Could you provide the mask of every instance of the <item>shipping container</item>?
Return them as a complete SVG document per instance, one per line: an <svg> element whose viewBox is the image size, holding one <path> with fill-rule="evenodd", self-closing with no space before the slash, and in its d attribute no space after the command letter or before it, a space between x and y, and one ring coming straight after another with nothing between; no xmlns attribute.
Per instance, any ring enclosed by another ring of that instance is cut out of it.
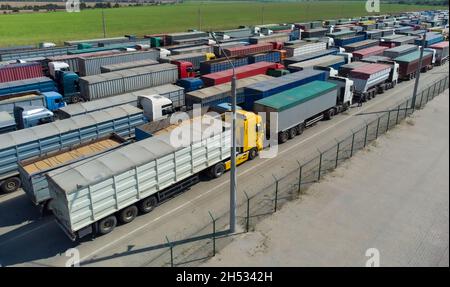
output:
<svg viewBox="0 0 450 287"><path fill-rule="evenodd" d="M14 117L7 112L1 111L0 112L0 134L4 133L8 133L16 130L16 123ZM0 182L1 184L1 179Z"/></svg>
<svg viewBox="0 0 450 287"><path fill-rule="evenodd" d="M307 53L303 55L293 57L284 59L283 62L285 66L288 66L295 63L306 61L318 58L329 55L336 55L339 51L340 50L336 48L332 48L332 49L323 50L315 52Z"/></svg>
<svg viewBox="0 0 450 287"><path fill-rule="evenodd" d="M109 97L87 102L75 103L59 109L56 113L59 119L65 119L80 115L86 114L116 106L127 104L138 107L138 97L146 95L158 95L166 97L172 101L174 108L179 109L185 105L184 88L175 85L169 84L123 94Z"/></svg>
<svg viewBox="0 0 450 287"><path fill-rule="evenodd" d="M41 78L36 78L17 81L4 83L0 83L0 97L6 95L19 93L31 91L50 92L52 91L57 92L58 90L54 81L47 77L39 77Z"/></svg>
<svg viewBox="0 0 450 287"><path fill-rule="evenodd" d="M80 76L85 76L96 75L101 74L101 66L116 64L124 63L142 60L159 60L159 51L153 50L137 52L122 53L97 57L91 57L85 58L81 56L79 59L79 72Z"/></svg>
<svg viewBox="0 0 450 287"><path fill-rule="evenodd" d="M43 205L45 209L50 207L46 206L51 199L48 187L48 183L45 175L49 172L70 164L109 152L126 145L126 140L118 135L113 134L100 138L96 139L77 145L70 146L55 152L51 152L42 156L20 161L18 165L19 174L22 184L22 188L30 200L36 205Z"/></svg>
<svg viewBox="0 0 450 287"><path fill-rule="evenodd" d="M259 100L254 103L254 111L260 113L265 113L266 124L266 134L278 133L278 143L284 143L289 139L301 134L304 128L308 126L308 122L317 117L324 117L323 114L336 107L338 93L336 84L323 81L314 81L304 85L291 89L285 91ZM277 131L271 131L271 113L277 113L276 125Z"/></svg>
<svg viewBox="0 0 450 287"><path fill-rule="evenodd" d="M95 39L77 40L65 41L64 44L66 46L76 46L79 44L90 44L94 46L99 46L97 45L101 43L104 44L109 44L114 43L114 44L127 42L131 39L127 37L114 37L112 38L99 38Z"/></svg>
<svg viewBox="0 0 450 287"><path fill-rule="evenodd" d="M186 106L188 109L192 109L194 104L198 104L202 107L211 107L219 104L231 102L231 83L227 83L205 88L191 92L186 93ZM263 82L274 78L266 75L257 75L250 77L246 78L237 80L236 91L237 96L236 100L239 105L244 103L244 88L252 85L256 83Z"/></svg>
<svg viewBox="0 0 450 287"><path fill-rule="evenodd" d="M288 66L288 68L291 72L308 69L315 68L313 67L332 68L338 70L340 66L346 64L346 60L344 56L334 55L329 55L306 61L295 63Z"/></svg>
<svg viewBox="0 0 450 287"><path fill-rule="evenodd" d="M406 44L406 45L399 46L389 49L385 50L383 53L384 56L389 57L392 59L409 53L418 50L418 46L410 44Z"/></svg>
<svg viewBox="0 0 450 287"><path fill-rule="evenodd" d="M184 54L168 56L160 59L161 63L171 63L174 61L186 61L191 63L193 67L194 70L199 70L200 68L201 63L207 60L206 55L206 53L190 53L188 54Z"/></svg>
<svg viewBox="0 0 450 287"><path fill-rule="evenodd" d="M245 66L239 67L235 69L235 74L237 79L241 79L261 74L266 74L268 70L272 69L276 69L283 68L283 66L279 64L275 63L265 62L257 62L259 63L252 64ZM201 78L205 84L206 87L212 86L225 83L230 82L233 75L233 69L223 71L219 72L205 75L201 76Z"/></svg>
<svg viewBox="0 0 450 287"><path fill-rule="evenodd" d="M199 181L198 173L228 159L230 155L229 145L231 137L231 132L229 128L222 129L223 122L216 119L202 121L199 127L192 125L192 131L194 135L188 143L182 146L173 146L169 133L158 135L126 146L107 154L72 165L67 166L47 174L52 202L53 213L65 232L74 240L92 232L94 224L123 209L153 195L161 200L180 190L182 186L188 187ZM205 135L204 130L219 130L213 134Z"/></svg>
<svg viewBox="0 0 450 287"><path fill-rule="evenodd" d="M427 32L425 39L425 43L424 47L428 47L434 44L444 41L444 38L442 34L435 33L433 32L429 32L428 34ZM415 40L415 44L418 45L422 45L423 41L423 34L421 37Z"/></svg>
<svg viewBox="0 0 450 287"><path fill-rule="evenodd" d="M414 44L414 43L417 38L418 37L412 36L402 36L404 37L397 38L390 41L395 46L397 46L409 44ZM389 41L384 41L387 42Z"/></svg>
<svg viewBox="0 0 450 287"><path fill-rule="evenodd" d="M323 28L314 28L316 29L312 29L305 31L302 32L302 37L306 38L321 37L325 36L328 30L329 29Z"/></svg>
<svg viewBox="0 0 450 287"><path fill-rule="evenodd" d="M365 31L362 33L366 35L366 39L380 39L383 35L383 31L381 30L368 30L370 31Z"/></svg>
<svg viewBox="0 0 450 287"><path fill-rule="evenodd" d="M161 64L151 66L131 69L80 78L79 83L81 96L88 101L125 93L147 88L154 87L166 84L175 83L178 78L178 69L176 65L168 64Z"/></svg>
<svg viewBox="0 0 450 287"><path fill-rule="evenodd" d="M2 83L22 80L36 78L43 77L42 67L40 63L18 63L16 64L12 64L8 65L0 66L0 83Z"/></svg>
<svg viewBox="0 0 450 287"><path fill-rule="evenodd" d="M255 101L262 99L287 90L306 84L313 81L319 80L323 81L327 79L327 74L325 71L321 71L310 69L300 71L290 74L286 75L276 78L264 81L250 85L244 88L244 93L245 101L244 108L248 110L253 110L253 105Z"/></svg>
<svg viewBox="0 0 450 287"><path fill-rule="evenodd" d="M285 42L290 40L290 33L277 33L275 34L264 36L250 37L249 42L250 40L250 44L259 44L275 42Z"/></svg>
<svg viewBox="0 0 450 287"><path fill-rule="evenodd" d="M80 70L79 67L79 55L61 55L63 56L47 57L46 60L47 63L52 62L63 62L69 65L69 69L73 72L78 74ZM113 54L121 53L121 51L117 50L111 50L107 51L104 51L91 53L87 53L83 54L84 58L100 56L112 55Z"/></svg>
<svg viewBox="0 0 450 287"><path fill-rule="evenodd" d="M117 64L106 65L100 67L101 73L107 73L112 72L129 69L154 65L159 63L158 61L154 60L138 60L140 61L135 61Z"/></svg>
<svg viewBox="0 0 450 287"><path fill-rule="evenodd" d="M375 46L377 46L379 42L378 40L369 40L371 39L357 42L343 46L346 52L353 52L358 50L367 48Z"/></svg>
<svg viewBox="0 0 450 287"><path fill-rule="evenodd" d="M336 41L336 39L338 39L346 37L346 38L353 37L356 35L356 31L348 30L344 30L344 31L329 33L326 35L332 38Z"/></svg>
<svg viewBox="0 0 450 287"><path fill-rule="evenodd" d="M281 55L280 51L273 51L273 52L258 54L252 55L248 57L249 64L251 64L259 62L267 62L280 63L281 61Z"/></svg>
<svg viewBox="0 0 450 287"><path fill-rule="evenodd" d="M390 57L382 56L369 56L364 58L360 60L367 63L379 63L392 62L392 59Z"/></svg>
<svg viewBox="0 0 450 287"><path fill-rule="evenodd" d="M174 40L172 44L175 45L193 45L191 46L207 45L209 42L209 38L207 37L201 37L197 38L183 39L178 40Z"/></svg>
<svg viewBox="0 0 450 287"><path fill-rule="evenodd" d="M409 80L414 77L419 64L420 52L421 51L417 51L392 59L399 64L399 79L404 80ZM423 69L431 65L432 65L433 53L424 51L422 60L422 64L421 69Z"/></svg>
<svg viewBox="0 0 450 287"><path fill-rule="evenodd" d="M361 67L366 65L369 63L357 61L355 62L354 62L343 65L340 67L338 72L339 76L344 77L348 77L350 73L353 69Z"/></svg>
<svg viewBox="0 0 450 287"><path fill-rule="evenodd" d="M201 46L188 47L173 49L168 49L171 51L171 55L180 55L184 54L201 53L205 54L207 53L211 53L214 51L213 50L212 46L204 45L199 45Z"/></svg>
<svg viewBox="0 0 450 287"><path fill-rule="evenodd" d="M273 50L273 44L269 43L265 43L261 44L257 44L239 47L234 47L226 48L224 49L224 53L229 57L238 57L245 56L258 53L268 52L272 50Z"/></svg>
<svg viewBox="0 0 450 287"><path fill-rule="evenodd" d="M362 96L366 93L371 89L387 81L389 77L391 70L391 66L385 64L371 63L351 70L348 76L354 83L355 96Z"/></svg>
<svg viewBox="0 0 450 287"><path fill-rule="evenodd" d="M200 64L200 73L203 75L207 74L214 73L226 70L233 68L232 67L231 63L226 59L222 58L219 59L202 62ZM230 60L235 68L248 65L249 63L249 58L247 57L242 57L238 58L230 58Z"/></svg>
<svg viewBox="0 0 450 287"><path fill-rule="evenodd" d="M375 46L367 48L359 50L358 50L352 53L353 54L353 58L357 60L360 60L366 57L378 55L382 55L384 51L388 49L388 47L380 46Z"/></svg>
<svg viewBox="0 0 450 287"><path fill-rule="evenodd" d="M245 42L229 42L221 44L221 48L219 45L214 45L213 48L213 53L218 57L223 57L223 54L221 49L236 47L241 47L249 44Z"/></svg>
<svg viewBox="0 0 450 287"><path fill-rule="evenodd" d="M42 156L50 152L61 150L65 148L109 135L115 133L125 138L133 136L135 127L144 123L143 111L135 107L124 105L84 115L29 128L0 135L0 161L2 164L0 167L0 185L4 191L10 192L16 190L20 185L20 180L18 180L18 162L27 159L38 156Z"/></svg>
<svg viewBox="0 0 450 287"><path fill-rule="evenodd" d="M317 42L313 43L309 42L304 42L297 44L293 45L284 47L284 50L286 50L286 56L290 58L291 57L293 57L313 52L315 52L327 49L327 43L321 42Z"/></svg>
<svg viewBox="0 0 450 287"><path fill-rule="evenodd" d="M436 50L436 57L435 55L437 65L441 65L447 61L449 57L449 42L447 41L443 42L431 45L429 48Z"/></svg>
<svg viewBox="0 0 450 287"><path fill-rule="evenodd" d="M215 32L216 37L223 38L224 35L228 36L232 38L248 37L252 36L252 30L249 28L241 28L237 29L223 30Z"/></svg>
<svg viewBox="0 0 450 287"><path fill-rule="evenodd" d="M173 45L175 41L189 39L206 37L210 36L207 34L209 33L198 31L194 31L196 32L189 32L171 33L166 35L168 45Z"/></svg>
<svg viewBox="0 0 450 287"><path fill-rule="evenodd" d="M46 107L46 100L44 95L40 92L35 91L33 92L29 92L7 95L9 96L0 96L0 112L7 112L12 115L14 114L14 109L19 106L22 107L27 107L31 106L38 107ZM53 93L55 92L50 92Z"/></svg>
<svg viewBox="0 0 450 287"><path fill-rule="evenodd" d="M78 48L74 46L75 47L61 47L43 48L37 49L27 50L12 52L8 52L0 53L0 61L17 60L21 60L19 59L25 60L29 58L44 57L50 57L54 56L67 55L70 51L74 51Z"/></svg>
<svg viewBox="0 0 450 287"><path fill-rule="evenodd" d="M364 34L360 34L358 35L341 37L334 39L334 45L339 47L343 47L350 44L366 40L366 36Z"/></svg>

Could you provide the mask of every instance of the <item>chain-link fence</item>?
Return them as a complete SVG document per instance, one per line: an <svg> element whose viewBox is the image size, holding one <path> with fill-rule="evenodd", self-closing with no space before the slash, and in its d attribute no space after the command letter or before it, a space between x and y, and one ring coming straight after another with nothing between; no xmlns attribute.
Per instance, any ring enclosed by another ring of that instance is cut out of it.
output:
<svg viewBox="0 0 450 287"><path fill-rule="evenodd" d="M351 157L412 114L417 109L421 109L431 100L449 87L449 75L435 82L418 92L414 107L412 103L413 99L409 97L387 110L373 113L374 117L359 128L330 144L323 150L318 150L316 154L311 155L308 159L296 162L297 168L289 171L281 177L273 177L273 181L263 189L254 191L250 194L246 192L239 193L237 212L239 223L242 230L230 235L228 228L229 211L222 214L209 213L210 223L197 230L189 237L185 239L171 239L166 237L164 242L156 246L149 247L148 250L141 250L140 252L152 251L153 258L146 262L144 266L191 266L215 255L217 251L231 241L232 236L253 230L257 222L266 216L273 214L286 202L299 197L313 184L318 182L327 174L333 171L343 162Z"/></svg>

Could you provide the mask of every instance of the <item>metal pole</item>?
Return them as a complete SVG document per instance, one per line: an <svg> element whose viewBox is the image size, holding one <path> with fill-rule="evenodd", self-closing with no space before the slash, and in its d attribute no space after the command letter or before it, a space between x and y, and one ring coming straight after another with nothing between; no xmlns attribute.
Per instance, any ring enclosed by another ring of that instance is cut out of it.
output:
<svg viewBox="0 0 450 287"><path fill-rule="evenodd" d="M236 155L237 146L236 137L236 93L236 82L237 80L235 71L235 67L232 61L230 60L217 40L213 32L211 34L214 40L219 47L221 51L225 56L227 60L230 64L232 68L233 73L231 83L232 112L232 136L231 159L230 184L230 232L234 233L236 229L236 202L237 180Z"/></svg>
<svg viewBox="0 0 450 287"><path fill-rule="evenodd" d="M422 63L423 56L425 43L426 41L426 35L427 31L425 30L422 41L420 52L420 56L418 66L416 73L416 78L413 93L411 108L415 107L417 94L418 87L420 78L420 74Z"/></svg>
<svg viewBox="0 0 450 287"><path fill-rule="evenodd" d="M106 27L105 22L104 7L102 2L102 21L103 33L103 37L106 38Z"/></svg>

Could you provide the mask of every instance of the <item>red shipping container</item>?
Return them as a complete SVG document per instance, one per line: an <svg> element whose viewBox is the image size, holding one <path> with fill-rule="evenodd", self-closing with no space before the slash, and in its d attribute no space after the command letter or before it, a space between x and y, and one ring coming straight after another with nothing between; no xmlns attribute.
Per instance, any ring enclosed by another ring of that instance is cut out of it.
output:
<svg viewBox="0 0 450 287"><path fill-rule="evenodd" d="M284 69L284 66L280 64L268 62L260 62L248 65L239 67L235 69L236 73L236 78L241 79L253 76L262 74L266 74L268 70L273 69ZM226 83L231 81L233 73L233 69L229 69L224 71L208 74L201 77L206 87L207 86L212 86L221 84Z"/></svg>
<svg viewBox="0 0 450 287"><path fill-rule="evenodd" d="M395 43L390 42L388 41L389 42L384 41L380 41L379 45L382 46L389 48L394 48L396 46Z"/></svg>
<svg viewBox="0 0 450 287"><path fill-rule="evenodd" d="M429 47L429 48L438 49L443 49L447 47L449 47L449 43L448 41L444 41L444 42L437 43L430 46Z"/></svg>
<svg viewBox="0 0 450 287"><path fill-rule="evenodd" d="M363 79L367 79L372 75L380 72L387 69L391 69L390 65L374 63L372 64L364 65L364 66L353 69L350 73L351 77L354 78Z"/></svg>
<svg viewBox="0 0 450 287"><path fill-rule="evenodd" d="M371 47L355 51L354 53L353 51L353 57L358 60L371 56L375 56L383 54L384 50L387 50L388 48L389 47L381 46L374 46L372 47Z"/></svg>
<svg viewBox="0 0 450 287"><path fill-rule="evenodd" d="M258 44L243 46L227 48L224 49L224 53L228 56L230 57L243 56L271 51L273 48L273 44L269 43L261 43L263 44Z"/></svg>
<svg viewBox="0 0 450 287"><path fill-rule="evenodd" d="M43 77L42 67L40 63L19 63L17 64L12 64L0 66L0 83L15 81L34 78Z"/></svg>

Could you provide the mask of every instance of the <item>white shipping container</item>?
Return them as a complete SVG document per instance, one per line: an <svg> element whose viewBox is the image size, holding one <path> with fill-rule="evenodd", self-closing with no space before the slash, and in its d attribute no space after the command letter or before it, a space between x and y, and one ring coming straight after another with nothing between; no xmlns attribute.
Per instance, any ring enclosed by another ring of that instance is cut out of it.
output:
<svg viewBox="0 0 450 287"><path fill-rule="evenodd" d="M290 57L297 56L313 52L324 50L327 48L327 43L323 42L318 42L314 43L308 42L309 43L295 45L291 46L287 46L283 49L285 49L287 53L287 57Z"/></svg>

